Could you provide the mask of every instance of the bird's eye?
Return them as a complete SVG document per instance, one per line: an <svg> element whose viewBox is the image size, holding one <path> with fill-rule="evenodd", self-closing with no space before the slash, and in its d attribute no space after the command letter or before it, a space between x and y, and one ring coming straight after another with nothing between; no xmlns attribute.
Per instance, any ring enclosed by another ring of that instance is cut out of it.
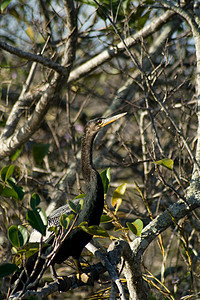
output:
<svg viewBox="0 0 200 300"><path fill-rule="evenodd" d="M97 122L97 125L100 126L102 124L102 120L99 119Z"/></svg>

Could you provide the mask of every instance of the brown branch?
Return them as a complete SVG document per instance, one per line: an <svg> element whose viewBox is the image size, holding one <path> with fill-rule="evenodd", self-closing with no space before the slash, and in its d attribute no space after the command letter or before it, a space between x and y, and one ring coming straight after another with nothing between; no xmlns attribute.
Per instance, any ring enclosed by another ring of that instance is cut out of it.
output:
<svg viewBox="0 0 200 300"><path fill-rule="evenodd" d="M148 296L149 290L142 277L142 274L140 264L140 260L136 260L136 258L129 245L126 241L120 240L116 240L118 241L113 241L109 246L108 250L110 262L111 260L113 264L115 263L117 267L117 265L121 259L122 258L124 259L125 263L123 272L127 280L127 284L129 292L130 299L135 300L139 300L148 299Z"/></svg>
<svg viewBox="0 0 200 300"><path fill-rule="evenodd" d="M2 41L0 41L0 48L8 52L24 59L26 59L29 61L33 61L42 64L42 65L54 70L55 71L63 75L67 74L68 70L67 68L45 57L39 54L39 55L33 53L27 52L12 46Z"/></svg>
<svg viewBox="0 0 200 300"><path fill-rule="evenodd" d="M154 20L133 35L124 40L125 44L121 42L115 46L110 47L94 57L76 69L71 72L67 83L71 83L87 75L96 69L104 63L110 60L114 57L118 55L126 50L126 45L128 48L132 47L137 44L140 40L145 38L157 31L165 23L174 15L174 12L168 11Z"/></svg>
<svg viewBox="0 0 200 300"><path fill-rule="evenodd" d="M66 1L67 21L68 33L69 37L66 46L62 61L63 64L66 64L66 71L63 75L54 74L53 78L50 83L46 85L46 89L43 93L34 110L32 114L23 126L8 138L8 132L14 132L12 127L15 122L13 119L11 123L6 124L5 130L0 143L0 159L2 159L6 156L8 156L15 152L17 148L27 141L30 137L39 127L51 103L59 94L64 84L67 80L74 61L76 48L77 31L76 30L76 15L74 7L72 0ZM19 108L18 106L17 113L17 117L20 112Z"/></svg>
<svg viewBox="0 0 200 300"><path fill-rule="evenodd" d="M47 296L59 291L66 292L70 289L74 289L79 287L82 286L93 286L95 282L99 279L99 276L105 272L106 272L106 268L100 263L97 263L83 270L84 273L80 276L76 275L65 276L59 277L59 282L52 282L37 290L38 291L32 290L27 290L24 294L20 294L20 292L17 292L9 297L10 300L19 299L19 295L21 299L26 299L31 296L33 296L37 299L42 299Z"/></svg>

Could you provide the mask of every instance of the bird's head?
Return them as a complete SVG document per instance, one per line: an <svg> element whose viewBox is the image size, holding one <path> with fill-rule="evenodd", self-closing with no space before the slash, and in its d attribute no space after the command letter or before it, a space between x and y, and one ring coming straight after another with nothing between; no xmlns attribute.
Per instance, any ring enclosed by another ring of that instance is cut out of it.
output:
<svg viewBox="0 0 200 300"><path fill-rule="evenodd" d="M106 126L110 124L127 114L128 113L122 113L111 117L105 118L97 118L89 121L86 126L85 129L86 136L88 132L91 136L92 135L96 133L97 133Z"/></svg>

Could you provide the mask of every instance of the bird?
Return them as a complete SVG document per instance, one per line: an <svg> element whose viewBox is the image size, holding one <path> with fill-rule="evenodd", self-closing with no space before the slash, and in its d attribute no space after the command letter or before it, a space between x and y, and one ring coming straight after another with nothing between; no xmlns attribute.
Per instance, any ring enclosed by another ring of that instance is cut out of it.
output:
<svg viewBox="0 0 200 300"><path fill-rule="evenodd" d="M55 278L57 276L53 265L60 264L70 257L73 257L75 261L78 261L81 255L83 248L90 242L92 235L82 230L78 225L86 221L88 226L100 224L100 219L103 212L104 202L104 190L101 177L97 170L95 168L93 164L92 153L93 155L93 146L94 140L98 132L102 130L106 126L126 115L126 113L122 113L111 117L105 118L102 117L91 120L86 124L83 135L81 139L81 164L83 180L85 181L86 185L85 197L82 208L77 217L74 223L74 227L65 238L51 261L51 267ZM25 287L36 280L45 262L45 258L42 255L37 261L38 253L37 253L28 258L24 269L18 274L13 276L14 287L10 295L12 295L19 291L25 290ZM59 220L62 214L68 215L72 212L68 204L66 204L53 211L47 219L48 221L48 227L54 226L61 227ZM52 248L55 240L55 234L53 233L43 241L48 245L42 249L42 254L46 253L48 248ZM35 289L38 287L33 285L32 284L31 289ZM78 198L74 203L78 203Z"/></svg>

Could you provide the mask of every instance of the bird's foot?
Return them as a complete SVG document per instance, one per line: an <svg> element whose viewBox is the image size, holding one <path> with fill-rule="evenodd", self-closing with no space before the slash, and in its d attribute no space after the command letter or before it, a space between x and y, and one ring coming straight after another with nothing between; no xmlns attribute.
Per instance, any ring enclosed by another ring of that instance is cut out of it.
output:
<svg viewBox="0 0 200 300"><path fill-rule="evenodd" d="M53 280L58 284L58 290L61 292L67 291L70 287L71 283L70 279L66 276L58 276L55 270L53 265L51 265L50 268Z"/></svg>
<svg viewBox="0 0 200 300"><path fill-rule="evenodd" d="M64 292L68 290L69 290L69 289L71 286L71 280L66 276L60 276L55 279L55 280L57 283L58 284L58 288L59 292Z"/></svg>
<svg viewBox="0 0 200 300"><path fill-rule="evenodd" d="M77 277L77 281L78 283L82 283L91 285L91 280L90 276L87 275L89 274L82 272L80 273L79 273L75 276Z"/></svg>

